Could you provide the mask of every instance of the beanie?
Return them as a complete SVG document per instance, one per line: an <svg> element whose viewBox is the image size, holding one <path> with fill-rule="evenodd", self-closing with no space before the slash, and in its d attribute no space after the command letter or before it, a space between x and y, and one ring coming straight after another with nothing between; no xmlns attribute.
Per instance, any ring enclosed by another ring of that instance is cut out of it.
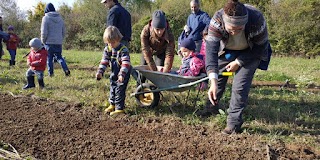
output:
<svg viewBox="0 0 320 160"><path fill-rule="evenodd" d="M11 24L8 28L8 30L14 30L14 28Z"/></svg>
<svg viewBox="0 0 320 160"><path fill-rule="evenodd" d="M159 10L158 10L154 12L152 16L152 21L151 23L152 27L157 28L166 28L166 20L165 13L163 11Z"/></svg>
<svg viewBox="0 0 320 160"><path fill-rule="evenodd" d="M55 8L53 4L52 3L48 3L46 6L45 11L45 13L51 12L55 12Z"/></svg>
<svg viewBox="0 0 320 160"><path fill-rule="evenodd" d="M40 39L38 38L34 38L30 40L29 45L30 47L37 48L38 49L42 47L42 43Z"/></svg>
<svg viewBox="0 0 320 160"><path fill-rule="evenodd" d="M183 47L193 51L195 51L196 47L195 43L192 38L186 38L182 40L180 46L181 47Z"/></svg>

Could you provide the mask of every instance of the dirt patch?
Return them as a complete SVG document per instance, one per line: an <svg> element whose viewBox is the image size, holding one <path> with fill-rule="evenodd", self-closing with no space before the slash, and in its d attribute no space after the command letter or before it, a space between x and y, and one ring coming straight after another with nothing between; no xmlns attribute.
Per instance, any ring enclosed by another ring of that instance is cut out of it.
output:
<svg viewBox="0 0 320 160"><path fill-rule="evenodd" d="M70 104L52 101L31 96L23 96L19 97L0 93L0 140L10 144L15 147L20 154L27 154L39 159L270 159L320 159L320 155L316 153L313 149L307 146L299 145L287 145L280 141L271 144L267 144L257 135L241 134L228 136L222 135L219 131L206 126L191 126L182 124L178 119L170 118L145 118L143 121L135 116L125 117L118 119L113 119L94 108L85 108L78 104Z"/></svg>

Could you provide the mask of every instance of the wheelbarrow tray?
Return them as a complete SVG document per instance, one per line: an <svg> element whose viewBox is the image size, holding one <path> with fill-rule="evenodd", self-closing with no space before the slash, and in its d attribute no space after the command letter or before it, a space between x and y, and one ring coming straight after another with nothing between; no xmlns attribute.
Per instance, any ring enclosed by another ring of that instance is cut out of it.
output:
<svg viewBox="0 0 320 160"><path fill-rule="evenodd" d="M193 85L200 83L208 79L208 77L204 73L200 75L195 77L189 76L183 76L171 73L165 73L158 71L153 71L148 69L150 68L146 65L141 65L143 66L137 66L133 68L133 69L137 71L147 79L153 83L157 88L157 90L163 90L177 92L181 92L187 90ZM159 70L163 67L159 66L158 65L158 70ZM196 82L194 83L191 82Z"/></svg>

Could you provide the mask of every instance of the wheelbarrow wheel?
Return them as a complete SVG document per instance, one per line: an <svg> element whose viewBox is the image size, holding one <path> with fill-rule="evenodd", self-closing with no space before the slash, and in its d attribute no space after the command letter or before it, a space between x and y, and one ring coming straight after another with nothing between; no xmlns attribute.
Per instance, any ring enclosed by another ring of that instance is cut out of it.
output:
<svg viewBox="0 0 320 160"><path fill-rule="evenodd" d="M153 108L157 106L159 102L160 98L160 92L151 92L147 93L137 94L136 97L135 95L137 103L142 107L149 107ZM155 85L147 83L143 83L143 84L138 86L136 90L136 93L140 92L144 92L151 91L157 89L157 87Z"/></svg>

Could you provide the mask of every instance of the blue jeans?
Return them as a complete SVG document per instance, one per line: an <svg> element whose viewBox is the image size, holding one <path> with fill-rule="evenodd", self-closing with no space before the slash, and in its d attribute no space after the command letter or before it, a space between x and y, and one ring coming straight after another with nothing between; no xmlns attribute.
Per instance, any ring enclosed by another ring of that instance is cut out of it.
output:
<svg viewBox="0 0 320 160"><path fill-rule="evenodd" d="M44 71L39 71L33 70L30 68L29 68L26 73L27 78L28 77L36 75L37 77L37 79L43 79L44 77Z"/></svg>
<svg viewBox="0 0 320 160"><path fill-rule="evenodd" d="M16 50L10 49L8 49L8 51L10 55L11 59L9 60L14 61L15 61L16 57Z"/></svg>
<svg viewBox="0 0 320 160"><path fill-rule="evenodd" d="M67 65L63 57L62 56L62 45L51 44L47 44L46 43L45 48L48 52L47 64L48 68L48 73L50 76L54 74L54 67L53 65L54 57L62 67L62 68L64 71L65 72L69 70Z"/></svg>

